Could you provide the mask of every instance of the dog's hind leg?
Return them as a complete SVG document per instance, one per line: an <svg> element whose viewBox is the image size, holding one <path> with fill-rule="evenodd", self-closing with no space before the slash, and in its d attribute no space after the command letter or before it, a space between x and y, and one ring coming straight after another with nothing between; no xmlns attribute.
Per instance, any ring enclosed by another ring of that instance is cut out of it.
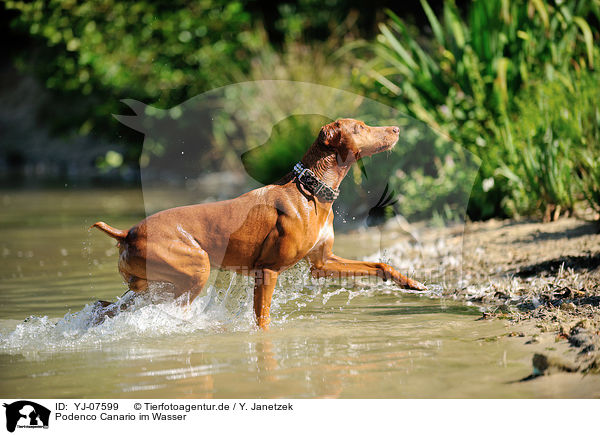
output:
<svg viewBox="0 0 600 435"><path fill-rule="evenodd" d="M128 283L129 291L134 291L137 295L138 294L147 290L148 288L148 282L146 279L137 277L135 276L131 276L128 280L127 285ZM122 297L125 296L126 292Z"/></svg>
<svg viewBox="0 0 600 435"><path fill-rule="evenodd" d="M186 258L181 258L176 261L170 273L171 277L167 280L174 285L173 295L184 306L191 304L194 300L202 291L209 278L210 272L210 261L207 253L203 250L199 248L193 257L186 256ZM165 273L164 270L160 273Z"/></svg>
<svg viewBox="0 0 600 435"><path fill-rule="evenodd" d="M100 325L107 317L111 318L115 316L120 312L130 307L134 303L136 295L147 290L148 286L148 280L130 275L128 275L127 280L129 288L121 297L119 301L115 302L111 302L102 300L99 300L95 303L93 308L94 316L93 325ZM126 298L129 292L134 292L135 294Z"/></svg>

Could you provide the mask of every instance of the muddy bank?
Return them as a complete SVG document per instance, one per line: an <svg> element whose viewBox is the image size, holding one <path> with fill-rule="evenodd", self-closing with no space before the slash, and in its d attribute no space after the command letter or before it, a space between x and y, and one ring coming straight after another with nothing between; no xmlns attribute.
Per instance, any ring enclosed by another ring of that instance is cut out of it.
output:
<svg viewBox="0 0 600 435"><path fill-rule="evenodd" d="M596 223L573 218L566 218L552 223L503 221L496 220L474 223L448 228L408 227L397 220L387 223L378 234L364 237L380 237L384 256L403 271L412 271L415 277L423 279L442 297L466 301L482 308L481 321L500 318L510 322L508 338L515 337L532 349L532 377L557 371L595 373L600 373L600 226Z"/></svg>

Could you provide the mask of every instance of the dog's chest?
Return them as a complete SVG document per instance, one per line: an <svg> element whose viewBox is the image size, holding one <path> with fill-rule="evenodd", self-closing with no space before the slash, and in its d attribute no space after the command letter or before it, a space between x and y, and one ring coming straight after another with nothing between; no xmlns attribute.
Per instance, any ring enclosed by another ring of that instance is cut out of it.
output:
<svg viewBox="0 0 600 435"><path fill-rule="evenodd" d="M316 245L329 239L334 237L333 228L331 224L332 210L329 210L329 213L326 218L318 227L318 231L316 231L312 238L311 242L308 247L309 251L313 249Z"/></svg>

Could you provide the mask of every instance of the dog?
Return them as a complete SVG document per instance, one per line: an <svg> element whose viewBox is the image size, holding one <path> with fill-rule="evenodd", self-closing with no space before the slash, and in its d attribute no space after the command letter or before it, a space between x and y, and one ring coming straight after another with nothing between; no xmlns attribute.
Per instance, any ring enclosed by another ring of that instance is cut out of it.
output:
<svg viewBox="0 0 600 435"><path fill-rule="evenodd" d="M174 208L151 215L127 231L115 229L103 222L98 222L93 225L118 241L119 255L118 269L131 290L137 293L147 290L149 282L169 282L175 298L188 305L200 294L208 279L211 267L230 270L255 277L254 310L258 327L265 330L269 328L271 299L279 274L303 259L308 260L312 277L377 276L384 280L391 280L403 289L426 290L424 285L403 275L387 264L344 259L333 254L332 249L334 238L332 205L339 193L339 186L352 165L361 158L392 149L399 138L399 127L373 127L355 119L340 119L322 127L315 141L292 171L278 181L229 200ZM111 311L109 302L99 301L99 306L106 315L114 315L115 309Z"/></svg>

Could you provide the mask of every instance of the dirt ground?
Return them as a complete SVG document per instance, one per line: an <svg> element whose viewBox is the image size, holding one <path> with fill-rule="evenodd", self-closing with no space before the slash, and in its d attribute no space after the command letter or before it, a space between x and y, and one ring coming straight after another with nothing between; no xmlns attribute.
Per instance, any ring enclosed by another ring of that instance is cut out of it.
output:
<svg viewBox="0 0 600 435"><path fill-rule="evenodd" d="M532 348L532 377L560 371L591 373L600 373L600 224L571 217L550 223L527 221L505 221L495 220L443 228L410 227L398 220L389 221L382 230L381 243L385 257L402 270L414 271L415 277L425 280L428 286L441 297L466 301L479 305L483 311L480 321L502 318L516 326L507 336L519 339ZM406 241L396 242L402 236Z"/></svg>

